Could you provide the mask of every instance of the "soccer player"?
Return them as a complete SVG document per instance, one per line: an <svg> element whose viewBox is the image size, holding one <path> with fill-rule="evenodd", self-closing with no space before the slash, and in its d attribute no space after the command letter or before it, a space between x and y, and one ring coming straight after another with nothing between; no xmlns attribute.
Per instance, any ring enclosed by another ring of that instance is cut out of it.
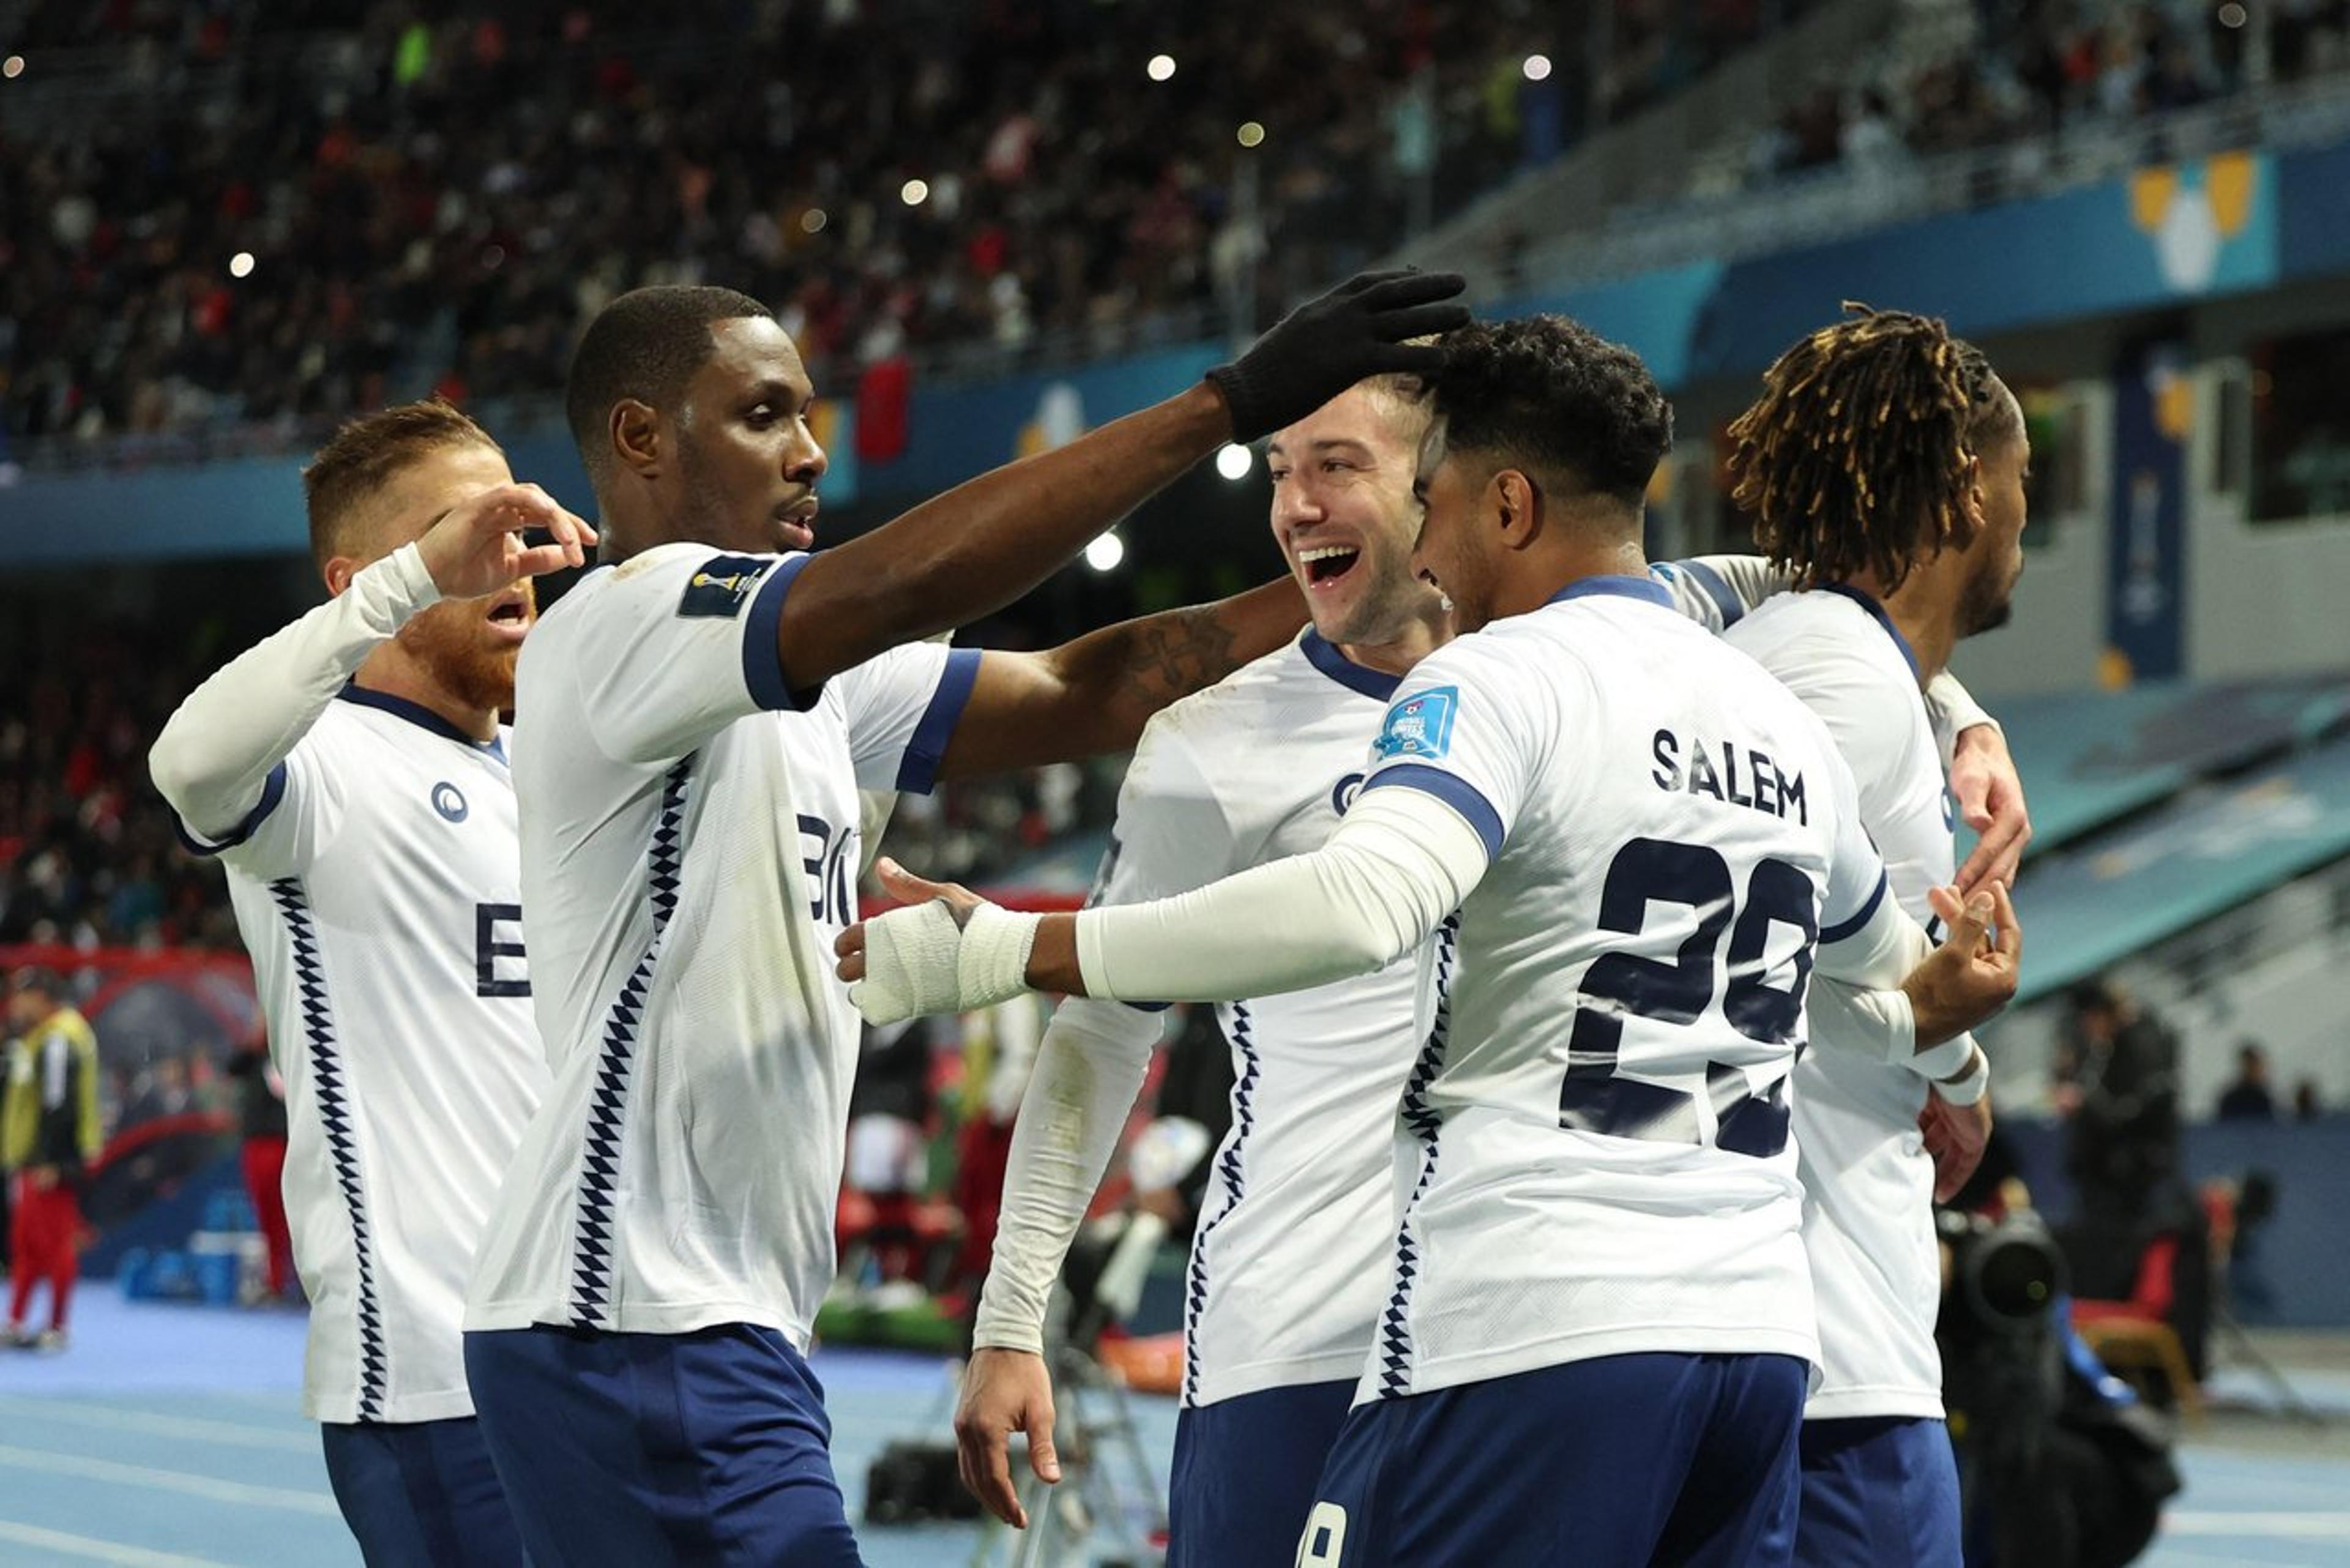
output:
<svg viewBox="0 0 2350 1568"><path fill-rule="evenodd" d="M1233 1125L1213 1159L1207 1205L1187 1269L1186 1356L1171 1481L1171 1563L1286 1568L1323 1463L1369 1355L1385 1295L1392 1230L1388 1131L1413 1055L1417 963L1409 956L1372 975L1220 1008L1236 1080ZM1314 617L1304 636L1153 719L1128 770L1097 904L1130 904L1186 891L1247 867L1322 846L1362 784L1364 754L1401 676L1451 635L1442 598L1410 568L1420 511L1413 485L1429 410L1422 385L1385 377L1357 386L1271 440L1272 529ZM1051 1392L1041 1351L1050 1291L1143 1078L1159 1031L1154 1012L1080 997L1055 1014L1015 1134L996 1255L980 1306L958 1425L966 1482L1003 1519L1025 1524L1005 1456L1009 1431L1026 1432L1032 1467L1054 1474ZM1739 618L1784 578L1746 556L1654 567L1682 613L1717 630Z"/></svg>
<svg viewBox="0 0 2350 1568"><path fill-rule="evenodd" d="M304 470L312 553L332 597L223 667L186 699L154 743L150 768L192 851L222 858L288 1101L285 1186L297 1272L311 1300L303 1407L321 1425L328 1470L338 1502L369 1564L512 1563L521 1550L475 1420L462 1363L462 1295L494 1189L546 1083L519 926L516 811L500 715L513 701L515 658L535 615L531 576L583 559L595 534L534 486L515 484L500 448L472 421L445 403L395 406L345 424Z"/></svg>
<svg viewBox="0 0 2350 1568"><path fill-rule="evenodd" d="M1675 612L1640 552L1641 497L1670 429L1664 402L1636 357L1555 317L1456 333L1436 395L1442 431L1416 562L1451 600L1461 637L1415 665L1388 710L1355 803L1326 846L1167 900L1066 916L1022 916L898 875L897 890L935 898L846 933L836 950L870 1017L963 1005L1022 984L1096 996L1182 1000L1268 994L1378 969L1431 936L1424 1040L1399 1101L1405 1202L1378 1342L1299 1543L1301 1563L1784 1563L1793 1542L1797 1424L1815 1344L1784 1095L1812 969L1866 988L1902 987L1918 1042L1943 1043L2012 995L2019 941L2002 888L1946 903L1953 931L1940 949L1883 897L1884 867L1860 828L1850 780L1820 723L1758 667ZM1954 1047L1901 1041L1895 1049L1918 1070L1948 1074Z"/></svg>
<svg viewBox="0 0 2350 1568"><path fill-rule="evenodd" d="M1797 341L1765 373L1762 396L1731 426L1735 500L1754 515L1758 544L1811 591L1779 597L1745 618L1728 638L1787 685L1825 724L1856 777L1862 822L1887 861L1892 896L1920 920L1929 920L1929 892L1952 877L1953 845L1942 758L1921 694L1962 639L2003 624L2021 569L2029 445L2019 405L1980 352L1925 317L1864 310ZM1953 1568L1961 1561L1959 1481L1943 1416L1935 1325L1941 1290L1932 1200L1951 1195L1972 1169L1989 1133L1988 1064L1979 1049L1955 1081L1930 1085L1898 1067L1835 1047L1807 1053L1790 1084L1804 1202L1803 1231L1818 1305L1823 1377L1806 1403L1796 1561L1812 1568L1867 1568L1888 1563ZM1825 1045L1844 1020L1824 1015L1814 1031Z"/></svg>
<svg viewBox="0 0 2350 1568"><path fill-rule="evenodd" d="M1296 312L1209 382L1052 452L983 476L862 537L811 556L824 457L805 422L814 389L787 334L756 301L719 288L650 288L620 297L590 324L569 376L569 418L597 491L606 560L545 619L520 663L523 908L555 1084L508 1178L468 1301L467 1365L492 1448L536 1561L850 1563L858 1555L826 1449L829 1427L804 1347L829 1277L857 1016L827 968L830 940L853 919L861 790L927 790L941 774L1025 765L1129 745L1151 712L1295 634L1302 607L1287 581L1220 605L1110 628L1041 655L981 654L913 640L996 609L1069 559L1104 527L1217 446L1293 421L1368 373L1428 369L1435 352L1401 340L1465 321L1454 276L1361 278Z"/></svg>
<svg viewBox="0 0 2350 1568"><path fill-rule="evenodd" d="M100 1153L97 1049L90 1025L68 1002L65 984L55 971L27 965L9 979L5 1015L13 1037L0 1052L0 1180L14 1173L19 1183L11 1220L12 1285L5 1342L13 1345L57 1352L67 1345L71 1298L78 1276L78 1245L83 1219L76 1193L88 1165ZM33 1290L45 1280L49 1285L48 1327L34 1334L25 1325Z"/></svg>

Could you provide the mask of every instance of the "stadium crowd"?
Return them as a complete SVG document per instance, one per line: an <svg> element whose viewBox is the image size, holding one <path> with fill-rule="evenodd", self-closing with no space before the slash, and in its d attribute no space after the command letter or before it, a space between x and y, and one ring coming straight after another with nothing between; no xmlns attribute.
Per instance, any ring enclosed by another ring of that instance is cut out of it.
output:
<svg viewBox="0 0 2350 1568"><path fill-rule="evenodd" d="M1765 184L1795 172L1837 165L1894 167L1908 157L1991 146L2085 125L2142 119L2215 100L2241 88L2248 79L2255 19L2265 35L2267 79L2290 83L2350 65L2350 0L2286 0L2258 18L2245 6L2169 0L1976 0L1970 24L1945 48L1904 53L1900 48L1856 58L1754 137L1742 171L1748 184Z"/></svg>
<svg viewBox="0 0 2350 1568"><path fill-rule="evenodd" d="M663 280L725 283L777 304L824 386L841 391L864 365L914 348L975 343L1077 355L1207 328L1202 312L1253 293L1259 313L1385 249L1401 233L1564 146L1588 122L1652 102L1755 35L1767 10L1746 0L1618 0L1603 70L1576 67L1592 41L1548 6L1392 0L1357 6L1171 5L703 4L662 16L584 0L486 6L381 0L72 5L36 5L10 43L26 63L0 89L56 93L0 139L0 440L247 429L246 441L294 446L341 414L436 389L473 406L556 388L578 325L618 291ZM1257 165L1254 214L1234 194L1242 161ZM1147 93L1172 112L1117 112ZM1165 80L1145 70L1155 52L1173 62Z"/></svg>

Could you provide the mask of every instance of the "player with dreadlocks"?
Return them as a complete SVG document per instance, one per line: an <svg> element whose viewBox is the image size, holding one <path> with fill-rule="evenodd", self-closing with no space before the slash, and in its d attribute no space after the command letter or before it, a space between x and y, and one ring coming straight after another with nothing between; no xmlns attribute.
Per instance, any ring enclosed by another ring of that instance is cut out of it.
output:
<svg viewBox="0 0 2350 1568"><path fill-rule="evenodd" d="M2003 624L2021 570L2030 448L2018 402L1981 354L1933 318L1847 306L1848 317L1798 341L1766 371L1762 394L1731 426L1733 498L1753 516L1758 546L1808 590L1768 602L1727 633L1824 719L1856 779L1862 821L1887 860L1891 892L1920 921L1932 921L1927 890L1952 879L1953 846L1946 765L1921 694L1962 639ZM1987 1062L1978 1047L1954 1076L1929 1084L1917 1074L1833 1048L1806 1052L1790 1081L1824 1376L1805 1404L1796 1563L1811 1568L1899 1563L1953 1568L1962 1560L1958 1478L1943 1418L1934 1330L1940 1282L1931 1199L1950 1195L1974 1168L1990 1127ZM1814 1042L1833 1047L1852 1017L1815 1006Z"/></svg>

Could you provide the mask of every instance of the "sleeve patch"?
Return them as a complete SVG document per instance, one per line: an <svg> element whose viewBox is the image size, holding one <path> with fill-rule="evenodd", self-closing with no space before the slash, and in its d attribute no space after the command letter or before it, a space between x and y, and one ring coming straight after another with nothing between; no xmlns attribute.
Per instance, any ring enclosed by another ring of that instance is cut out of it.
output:
<svg viewBox="0 0 2350 1568"><path fill-rule="evenodd" d="M681 617L735 618L749 600L757 583L776 562L772 558L737 556L713 556L688 578L676 613Z"/></svg>
<svg viewBox="0 0 2350 1568"><path fill-rule="evenodd" d="M1382 760L1404 757L1426 760L1447 755L1459 701L1459 688L1449 686L1420 692L1390 707L1372 749Z"/></svg>

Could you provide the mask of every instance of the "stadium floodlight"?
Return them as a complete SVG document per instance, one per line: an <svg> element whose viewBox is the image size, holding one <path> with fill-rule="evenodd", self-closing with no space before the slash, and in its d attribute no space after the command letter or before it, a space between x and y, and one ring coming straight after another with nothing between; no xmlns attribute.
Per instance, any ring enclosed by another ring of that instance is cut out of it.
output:
<svg viewBox="0 0 2350 1568"><path fill-rule="evenodd" d="M241 251L234 254L229 261L228 269L233 277L242 279L251 275L255 269L256 260L251 252Z"/></svg>
<svg viewBox="0 0 2350 1568"><path fill-rule="evenodd" d="M920 206L930 195L930 187L927 182L918 177L905 182L900 190L901 201L910 207Z"/></svg>
<svg viewBox="0 0 2350 1568"><path fill-rule="evenodd" d="M1244 478L1250 472L1253 462L1253 453L1248 446L1237 443L1227 443L1219 450L1215 458L1216 469L1224 479L1236 482Z"/></svg>
<svg viewBox="0 0 2350 1568"><path fill-rule="evenodd" d="M1088 544L1084 552L1084 558L1088 566L1098 573L1107 573L1116 568L1124 559L1125 547L1119 535L1113 530L1100 535Z"/></svg>
<svg viewBox="0 0 2350 1568"><path fill-rule="evenodd" d="M13 79L22 75L26 66L26 62L23 56L12 54L7 57L5 61L0 61L0 76Z"/></svg>
<svg viewBox="0 0 2350 1568"><path fill-rule="evenodd" d="M1264 127L1258 121L1251 120L1243 123L1237 130L1237 139L1241 146L1253 149L1263 141L1266 134Z"/></svg>
<svg viewBox="0 0 2350 1568"><path fill-rule="evenodd" d="M1547 56L1537 53L1529 56L1523 60L1523 72L1527 80L1539 82L1547 78L1552 73L1553 64Z"/></svg>
<svg viewBox="0 0 2350 1568"><path fill-rule="evenodd" d="M1177 63L1173 57L1161 53L1152 57L1147 64L1147 73L1151 80L1163 82L1170 78L1176 72Z"/></svg>
<svg viewBox="0 0 2350 1568"><path fill-rule="evenodd" d="M827 213L821 207L809 207L802 214L798 224L805 234L814 235L823 231L828 220Z"/></svg>

